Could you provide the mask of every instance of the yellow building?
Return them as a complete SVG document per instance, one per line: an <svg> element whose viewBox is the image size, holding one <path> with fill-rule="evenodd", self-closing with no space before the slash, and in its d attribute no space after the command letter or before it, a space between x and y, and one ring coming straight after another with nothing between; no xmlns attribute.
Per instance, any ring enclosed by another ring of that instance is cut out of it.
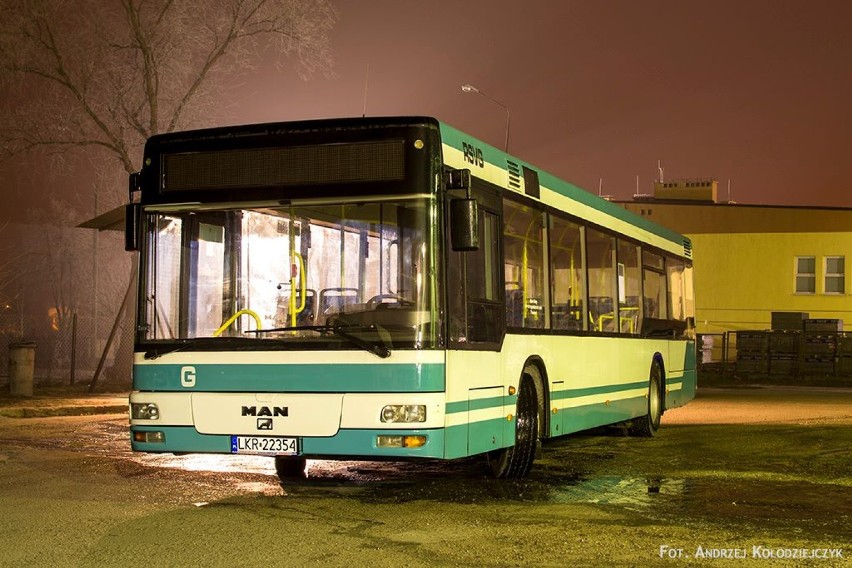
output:
<svg viewBox="0 0 852 568"><path fill-rule="evenodd" d="M624 207L653 221L689 236L693 242L695 265L696 324L698 333L716 333L726 331L771 329L772 312L801 312L813 319L842 319L846 330L852 330L852 282L845 259L852 254L852 208L803 207L752 205L716 202L717 183L712 180L656 183L655 196L639 196L632 202L618 202Z"/></svg>

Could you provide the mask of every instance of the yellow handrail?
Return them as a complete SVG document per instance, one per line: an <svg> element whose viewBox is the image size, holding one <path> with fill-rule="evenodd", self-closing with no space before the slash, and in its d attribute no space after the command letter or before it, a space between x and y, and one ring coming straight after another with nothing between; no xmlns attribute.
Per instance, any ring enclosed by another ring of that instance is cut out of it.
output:
<svg viewBox="0 0 852 568"><path fill-rule="evenodd" d="M220 326L214 334L214 337L218 337L240 316L245 314L251 316L255 321L258 330L262 328L262 324L260 319L258 315L253 311L249 309L242 309L237 312L233 315Z"/></svg>
<svg viewBox="0 0 852 568"><path fill-rule="evenodd" d="M300 287L299 289L301 302L300 306L296 307L296 299L294 282L295 276L291 274L291 295L290 302L291 324L292 327L296 327L297 323L296 322L297 315L305 309L306 301L306 283L305 266L303 256L299 253L294 252L293 255L299 264L299 273Z"/></svg>

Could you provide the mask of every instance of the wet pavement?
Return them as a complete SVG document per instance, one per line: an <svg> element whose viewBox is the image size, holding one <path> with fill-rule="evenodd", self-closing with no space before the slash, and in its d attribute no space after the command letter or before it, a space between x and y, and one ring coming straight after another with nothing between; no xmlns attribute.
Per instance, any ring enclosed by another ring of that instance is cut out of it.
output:
<svg viewBox="0 0 852 568"><path fill-rule="evenodd" d="M29 473L45 469L51 479L75 462L74 494L89 486L103 486L103 494L88 499L116 500L127 515L127 500L145 499L137 520L125 529L104 523L111 536L92 544L85 558L102 561L119 543L127 556L152 553L131 540L142 534L164 535L169 526L214 532L225 522L236 538L262 541L268 528L297 561L337 565L388 562L398 565L639 565L706 564L700 548L746 550L736 565L766 565L762 547L843 550L846 556L807 565L844 566L852 552L852 395L849 389L704 389L692 404L665 414L660 435L651 439L628 438L620 429L601 430L546 443L528 479L498 481L487 477L483 459L407 463L389 462L309 461L308 479L278 484L271 458L244 456L186 456L134 454L128 450L126 413L86 417L0 418L0 464L25 464ZM210 551L197 551L197 544L175 527L167 540L175 555L186 549L211 559L229 558L228 543L207 543ZM247 549L240 561L262 561L262 551ZM797 566L803 563L774 557L772 566ZM24 514L4 507L0 499L0 518ZM660 551L663 545L683 552L676 559ZM9 495L2 477L12 466L0 468L0 490ZM110 496L124 486L130 497ZM712 565L735 565L717 558ZM209 511L202 518L190 511ZM45 461L46 451L57 461Z"/></svg>

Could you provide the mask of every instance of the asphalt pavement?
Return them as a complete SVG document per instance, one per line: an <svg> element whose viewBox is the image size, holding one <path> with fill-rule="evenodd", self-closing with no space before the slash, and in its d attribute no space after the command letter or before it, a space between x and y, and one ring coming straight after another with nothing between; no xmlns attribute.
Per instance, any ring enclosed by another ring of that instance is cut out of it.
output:
<svg viewBox="0 0 852 568"><path fill-rule="evenodd" d="M129 391L101 393L88 393L88 385L60 386L35 386L32 397L11 396L8 383L0 386L0 416L14 418L23 418L107 414L128 414L128 401Z"/></svg>

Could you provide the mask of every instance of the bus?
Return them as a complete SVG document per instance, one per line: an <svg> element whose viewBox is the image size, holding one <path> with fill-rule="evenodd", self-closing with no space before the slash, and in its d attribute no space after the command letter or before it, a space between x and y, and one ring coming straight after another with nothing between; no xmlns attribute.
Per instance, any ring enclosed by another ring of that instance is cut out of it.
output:
<svg viewBox="0 0 852 568"><path fill-rule="evenodd" d="M138 252L138 287L130 424L131 449L139 452L253 454L273 456L281 480L305 477L307 459L386 460L450 460L482 455L486 470L499 479L527 476L544 440L607 425L619 425L635 436L654 436L664 411L692 400L696 383L691 241L430 117L364 117L236 126L155 135L146 142L142 170L130 175L130 201L126 210L126 249Z"/></svg>

